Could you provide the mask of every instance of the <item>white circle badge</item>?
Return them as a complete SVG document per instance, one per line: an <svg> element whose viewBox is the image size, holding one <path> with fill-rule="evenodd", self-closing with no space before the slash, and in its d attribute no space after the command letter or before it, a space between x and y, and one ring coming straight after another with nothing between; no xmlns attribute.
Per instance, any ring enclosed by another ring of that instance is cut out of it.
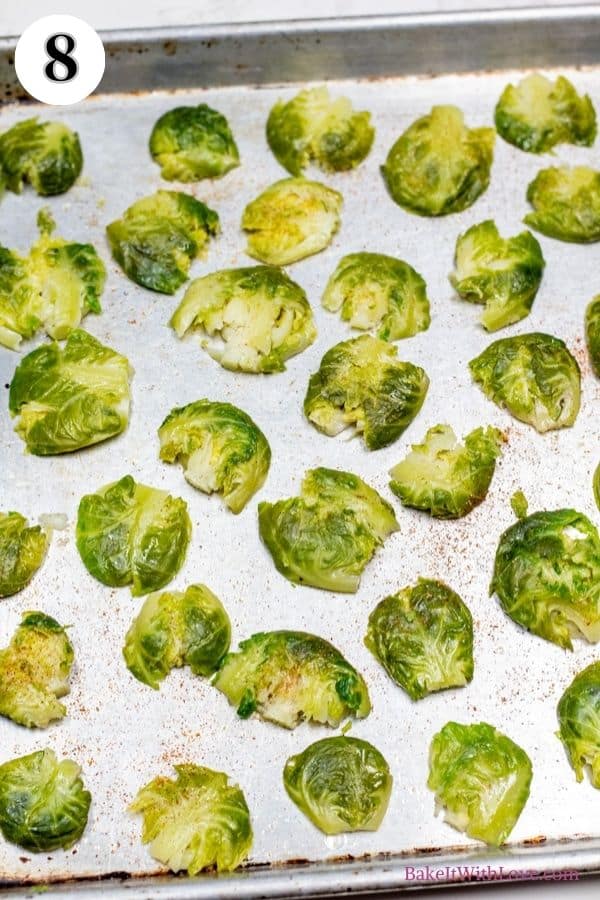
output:
<svg viewBox="0 0 600 900"><path fill-rule="evenodd" d="M85 99L99 84L105 68L105 53L101 39L93 28L80 18L69 15L49 15L37 20L24 31L17 44L15 55L15 68L18 79L25 90L36 99L50 105L70 105Z"/></svg>

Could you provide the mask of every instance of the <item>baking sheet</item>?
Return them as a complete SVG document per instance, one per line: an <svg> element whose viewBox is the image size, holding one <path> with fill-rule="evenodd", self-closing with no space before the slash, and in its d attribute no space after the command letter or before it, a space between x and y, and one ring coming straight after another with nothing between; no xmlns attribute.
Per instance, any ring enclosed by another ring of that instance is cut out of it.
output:
<svg viewBox="0 0 600 900"><path fill-rule="evenodd" d="M459 862L470 848L477 862L509 859L467 839L434 816L434 796L425 788L430 737L449 719L490 722L516 740L532 757L534 773L530 799L510 838L516 866L523 868L522 846L598 837L598 795L587 781L578 786L556 736L555 703L575 673L599 656L597 649L578 641L572 654L523 632L505 616L487 592L499 533L514 520L508 499L517 488L525 491L531 510L573 505L598 523L591 490L592 471L599 460L599 384L590 372L583 341L583 310L600 288L600 246L568 245L539 236L548 266L530 317L494 337L541 329L564 338L582 368L582 407L574 428L541 436L499 410L472 384L466 364L492 340L477 323L479 308L456 299L448 280L456 236L472 224L493 216L503 235L521 230L527 184L541 167L562 162L598 165L598 150L558 147L553 157L527 155L497 139L490 189L468 211L437 220L404 213L387 195L378 169L395 137L435 103L458 103L472 126L492 124L494 104L506 82L519 72L333 83L329 89L349 95L357 107L371 110L377 133L372 153L357 171L322 178L344 194L341 229L324 252L287 268L312 301L319 334L312 347L289 361L285 374L256 376L226 372L199 347L197 336L180 343L166 324L185 289L172 298L147 291L129 282L110 258L103 228L134 201L166 185L148 154L147 140L155 118L175 105L206 102L228 116L244 164L221 180L185 187L219 212L223 233L190 271L193 278L221 268L251 264L239 226L242 209L258 192L285 174L268 150L263 136L266 117L276 98L293 96L300 85L254 89L246 87L94 97L75 107L50 112L79 131L85 158L84 176L68 194L44 201L28 190L19 197L7 193L0 207L0 242L25 253L36 235L35 218L42 204L51 207L59 236L95 243L109 270L102 315L84 319L86 329L127 356L135 369L129 429L117 439L73 455L46 459L25 455L7 411L7 388L20 355L0 348L0 509L17 509L34 520L42 513L66 513L70 527L55 536L45 565L23 592L0 603L0 639L5 645L25 610L41 609L71 627L76 656L66 719L45 731L27 731L0 719L0 760L48 746L80 762L93 799L89 825L81 841L70 851L36 855L0 841L0 880L42 882L117 874L148 875L162 871L140 841L140 820L125 810L139 787L158 774L171 775L173 762L195 762L225 771L243 787L251 810L255 837L249 877L219 879L218 896L298 893L399 885L407 881L406 869L392 858L434 851ZM371 740L387 757L395 782L388 812L378 833L325 837L289 802L280 777L286 758L331 730L307 724L290 733L257 719L240 721L224 696L187 670L172 671L158 693L133 679L120 656L124 635L143 601L97 583L82 566L73 539L79 497L125 474L187 499L194 530L186 563L170 587L204 581L223 601L232 619L233 645L259 629L290 628L312 631L333 642L366 677L374 707L370 717L352 726L351 734ZM341 255L362 249L396 255L410 263L426 278L433 319L428 331L397 344L400 357L424 366L432 382L421 413L395 445L369 454L358 439L324 437L303 420L302 402L308 379L329 346L352 335L346 324L320 307L321 290ZM400 526L365 571L357 595L341 595L293 585L277 573L257 534L256 503L297 494L304 471L320 464L354 471L394 503ZM413 702L391 681L362 644L368 616L378 600L421 577L441 578L460 593L474 615L475 675L471 686ZM230 515L218 497L206 497L186 484L180 468L159 462L156 430L171 408L202 397L231 401L249 413L265 431L274 453L268 482L240 516ZM463 520L444 522L402 508L389 490L387 471L430 426L447 421L460 436L479 425L492 424L504 429L508 440L486 501ZM353 881L334 866L307 867L290 877L262 866L355 859ZM600 867L595 841L580 857L551 850L544 865ZM600 70L562 71L600 107ZM215 895L214 881L208 877L171 886L169 896ZM0 128L48 109L7 105L0 112ZM384 866L360 860L391 855Z"/></svg>

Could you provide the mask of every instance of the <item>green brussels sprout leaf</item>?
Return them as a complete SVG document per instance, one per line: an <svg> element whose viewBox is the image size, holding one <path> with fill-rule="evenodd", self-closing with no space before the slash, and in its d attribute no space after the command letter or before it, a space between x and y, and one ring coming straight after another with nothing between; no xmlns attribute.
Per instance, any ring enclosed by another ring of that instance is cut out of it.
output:
<svg viewBox="0 0 600 900"><path fill-rule="evenodd" d="M323 832L328 835L359 831L377 831L387 810L393 782L389 767L383 755L371 744L366 741L346 736L337 736L319 740L287 760L283 773L283 782L287 793L296 806Z"/></svg>
<svg viewBox="0 0 600 900"><path fill-rule="evenodd" d="M18 123L0 135L0 181L12 192L21 194L24 184L30 184L39 196L47 196L65 193L73 184L81 172L83 164L83 158L78 135L65 125L58 122L40 122L36 117Z"/></svg>
<svg viewBox="0 0 600 900"><path fill-rule="evenodd" d="M0 512L0 598L7 597L19 592L28 584L44 561L49 543L49 536L39 525L30 527L26 519L20 513L10 511L6 513Z"/></svg>
<svg viewBox="0 0 600 900"><path fill-rule="evenodd" d="M570 764L575 772L577 781L582 782L585 767L590 766L591 782L595 788L600 788L600 662L594 662L582 671L578 673L560 698L557 710L559 725L558 736L566 749Z"/></svg>
<svg viewBox="0 0 600 900"><path fill-rule="evenodd" d="M33 852L49 852L60 849L68 849L79 840L86 827L91 800L91 796L84 786L79 765L68 759L58 760L53 750L45 749L0 764L0 829L6 840Z"/></svg>
<svg viewBox="0 0 600 900"><path fill-rule="evenodd" d="M382 173L388 189L394 201L408 211L426 216L438 216L461 211L472 205L488 187L496 132L490 128L471 129L465 125L462 112L456 106L434 106L430 113L416 120L397 140L389 151Z"/></svg>
<svg viewBox="0 0 600 900"><path fill-rule="evenodd" d="M322 306L330 312L341 312L341 318L357 330L374 331L379 339L391 341L409 337L428 329L430 322L429 301L427 296L425 281L409 264L397 258L377 253L359 252L344 256L329 279L322 297Z"/></svg>
<svg viewBox="0 0 600 900"><path fill-rule="evenodd" d="M280 266L289 264L321 251L327 247L340 226L340 214L343 200L340 193L318 182L296 177L281 180L273 184L246 206L242 218L242 229L248 233L248 243L246 251L251 257L269 265Z"/></svg>
<svg viewBox="0 0 600 900"><path fill-rule="evenodd" d="M37 455L51 455L71 452L104 441L124 431L128 423L130 403L129 379L132 371L127 359L82 330L78 329L71 332L63 349L56 343L42 345L25 356L17 367L10 386L9 409L12 416L18 416L16 431L25 442L29 451Z"/></svg>
<svg viewBox="0 0 600 900"><path fill-rule="evenodd" d="M516 517L520 519L525 518L528 513L528 502L524 494L521 490L517 490L511 497L510 502L511 507Z"/></svg>
<svg viewBox="0 0 600 900"><path fill-rule="evenodd" d="M455 272L451 274L450 280L461 299L485 305L480 321L487 331L494 331L519 321L528 315L540 285L545 263L540 245L535 237L527 231L506 239L501 237L493 220L487 220L470 228L456 239Z"/></svg>
<svg viewBox="0 0 600 900"><path fill-rule="evenodd" d="M203 399L171 411L159 428L160 458L168 463L181 462L188 482L205 493L221 492L227 506L236 514L240 512L265 481L269 468L271 457L270 447L263 433L247 414L231 404Z"/></svg>
<svg viewBox="0 0 600 900"><path fill-rule="evenodd" d="M238 149L225 116L204 103L195 107L185 106L172 109L161 116L154 125L149 142L150 153L161 168L161 177L168 181L195 182L205 178L220 177L240 164Z"/></svg>
<svg viewBox="0 0 600 900"><path fill-rule="evenodd" d="M370 615L365 644L384 668L392 680L406 691L413 700L418 700L433 692L466 685L473 678L473 626L471 613L457 594L440 581L420 578L417 583L383 599Z"/></svg>
<svg viewBox="0 0 600 900"><path fill-rule="evenodd" d="M572 634L580 634L588 641L596 644L600 639L600 539L597 529L587 517L571 509L537 512L520 519L502 534L497 549L490 594L495 592L505 613L518 624L535 634L564 648L572 649Z"/></svg>
<svg viewBox="0 0 600 900"><path fill-rule="evenodd" d="M241 718L247 718L255 712L260 718L292 730L302 721L311 721L336 727L347 717L365 718L371 709L367 687L362 677L337 649L320 637L302 632L286 631L273 631L255 634L241 643L238 652L227 655L213 682L215 687L224 693Z"/></svg>
<svg viewBox="0 0 600 900"><path fill-rule="evenodd" d="M588 95L580 96L567 78L560 76L553 82L537 72L525 77L516 86L509 84L504 90L495 109L495 122L498 133L505 140L527 152L542 153L550 150L561 142L591 147L596 137L596 113Z"/></svg>
<svg viewBox="0 0 600 900"><path fill-rule="evenodd" d="M487 723L468 725L449 722L433 738L430 751L428 787L435 792L437 806L444 809L446 822L474 839L496 846L503 844L511 833L529 797L532 774L532 763L524 750L506 736Z"/></svg>
<svg viewBox="0 0 600 900"><path fill-rule="evenodd" d="M427 431L423 443L412 445L411 452L398 464L390 470L390 487L404 505L427 511L434 517L445 518L458 518L464 516L485 499L495 470L496 460L500 454L504 436L498 429L491 427L475 429L466 436L463 444L458 443L453 429L448 425L437 425Z"/></svg>
<svg viewBox="0 0 600 900"><path fill-rule="evenodd" d="M62 719L67 711L59 699L69 693L69 677L74 658L74 652L65 629L51 617L39 612L26 612L8 647L0 651L0 714L23 726L45 728L53 721Z"/></svg>
<svg viewBox="0 0 600 900"><path fill-rule="evenodd" d="M423 369L411 363L398 360L396 348L385 342L366 334L334 345L323 357L318 371L311 376L304 402L304 414L319 430L330 436L335 436L351 426L361 433L368 449L375 450L393 443L405 430L421 409L428 389L429 379Z"/></svg>
<svg viewBox="0 0 600 900"><path fill-rule="evenodd" d="M477 357L469 363L471 374L488 398L519 420L532 426L540 433L571 426L575 422L580 406L580 372L578 364L562 340L544 333L528 333L494 341Z"/></svg>
<svg viewBox="0 0 600 900"><path fill-rule="evenodd" d="M371 148L375 133L370 121L370 112L355 112L349 99L343 96L333 100L325 86L301 91L288 102L278 101L271 110L267 121L266 134L269 145L278 162L294 176L299 176L312 160L325 170L342 171L354 168L364 160Z"/></svg>
<svg viewBox="0 0 600 900"><path fill-rule="evenodd" d="M534 211L526 215L522 220L536 230L549 237L568 242L581 243L592 243L600 240L600 172L584 166L570 168L562 166L541 170L529 185L527 191L527 199L532 206Z"/></svg>
<svg viewBox="0 0 600 900"><path fill-rule="evenodd" d="M159 190L153 195L140 199L127 209L121 218L109 224L106 230L113 257L130 279L141 286L160 293L173 294L187 279L190 266L194 259L204 254L210 237L217 235L220 229L219 218L216 212L192 196L182 192Z"/></svg>
<svg viewBox="0 0 600 900"><path fill-rule="evenodd" d="M84 565L92 575L104 584L114 587L130 585L132 594L138 596L158 590L171 581L183 564L191 534L191 523L185 502L160 490L135 482L131 475L126 475L118 481L102 487L95 493L84 496L79 503L76 534L77 546Z"/></svg>
<svg viewBox="0 0 600 900"><path fill-rule="evenodd" d="M218 271L193 281L188 288L170 323L180 339L190 330L198 329L207 336L202 345L210 355L226 369L255 373L268 373L284 371L287 359L301 352L315 340L316 330L311 307L302 288L278 268L270 266L256 266Z"/></svg>
<svg viewBox="0 0 600 900"><path fill-rule="evenodd" d="M308 471L303 481L300 496L272 503L262 502L258 507L260 536L268 549L278 570L290 581L328 590L353 593L358 589L361 574L377 549L389 535L398 530L398 524L391 506L373 489L354 474L322 467Z"/></svg>
<svg viewBox="0 0 600 900"><path fill-rule="evenodd" d="M138 615L127 633L123 654L128 668L137 679L157 690L162 681L174 667L189 666L195 675L212 675L229 649L231 628L229 618L219 599L203 584L195 584L188 587L185 592L153 593L145 601Z"/></svg>

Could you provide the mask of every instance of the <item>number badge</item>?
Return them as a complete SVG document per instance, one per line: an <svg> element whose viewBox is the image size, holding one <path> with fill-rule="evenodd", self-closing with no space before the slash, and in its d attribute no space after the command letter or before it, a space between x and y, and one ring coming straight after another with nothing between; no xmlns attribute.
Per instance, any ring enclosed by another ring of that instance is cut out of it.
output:
<svg viewBox="0 0 600 900"><path fill-rule="evenodd" d="M71 15L50 15L39 19L25 30L18 41L15 54L15 69L21 85L32 97L46 104L61 106L74 104L86 98L98 85L104 72L105 56L103 44L95 30L83 20Z"/></svg>

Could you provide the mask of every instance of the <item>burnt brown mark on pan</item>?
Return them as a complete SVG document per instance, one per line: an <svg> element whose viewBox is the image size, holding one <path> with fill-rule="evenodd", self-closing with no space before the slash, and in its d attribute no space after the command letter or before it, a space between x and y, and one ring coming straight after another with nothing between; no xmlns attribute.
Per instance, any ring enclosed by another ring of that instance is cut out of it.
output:
<svg viewBox="0 0 600 900"><path fill-rule="evenodd" d="M177 41L173 40L168 40L163 43L163 49L166 56L174 56L177 52L178 47L177 45Z"/></svg>

